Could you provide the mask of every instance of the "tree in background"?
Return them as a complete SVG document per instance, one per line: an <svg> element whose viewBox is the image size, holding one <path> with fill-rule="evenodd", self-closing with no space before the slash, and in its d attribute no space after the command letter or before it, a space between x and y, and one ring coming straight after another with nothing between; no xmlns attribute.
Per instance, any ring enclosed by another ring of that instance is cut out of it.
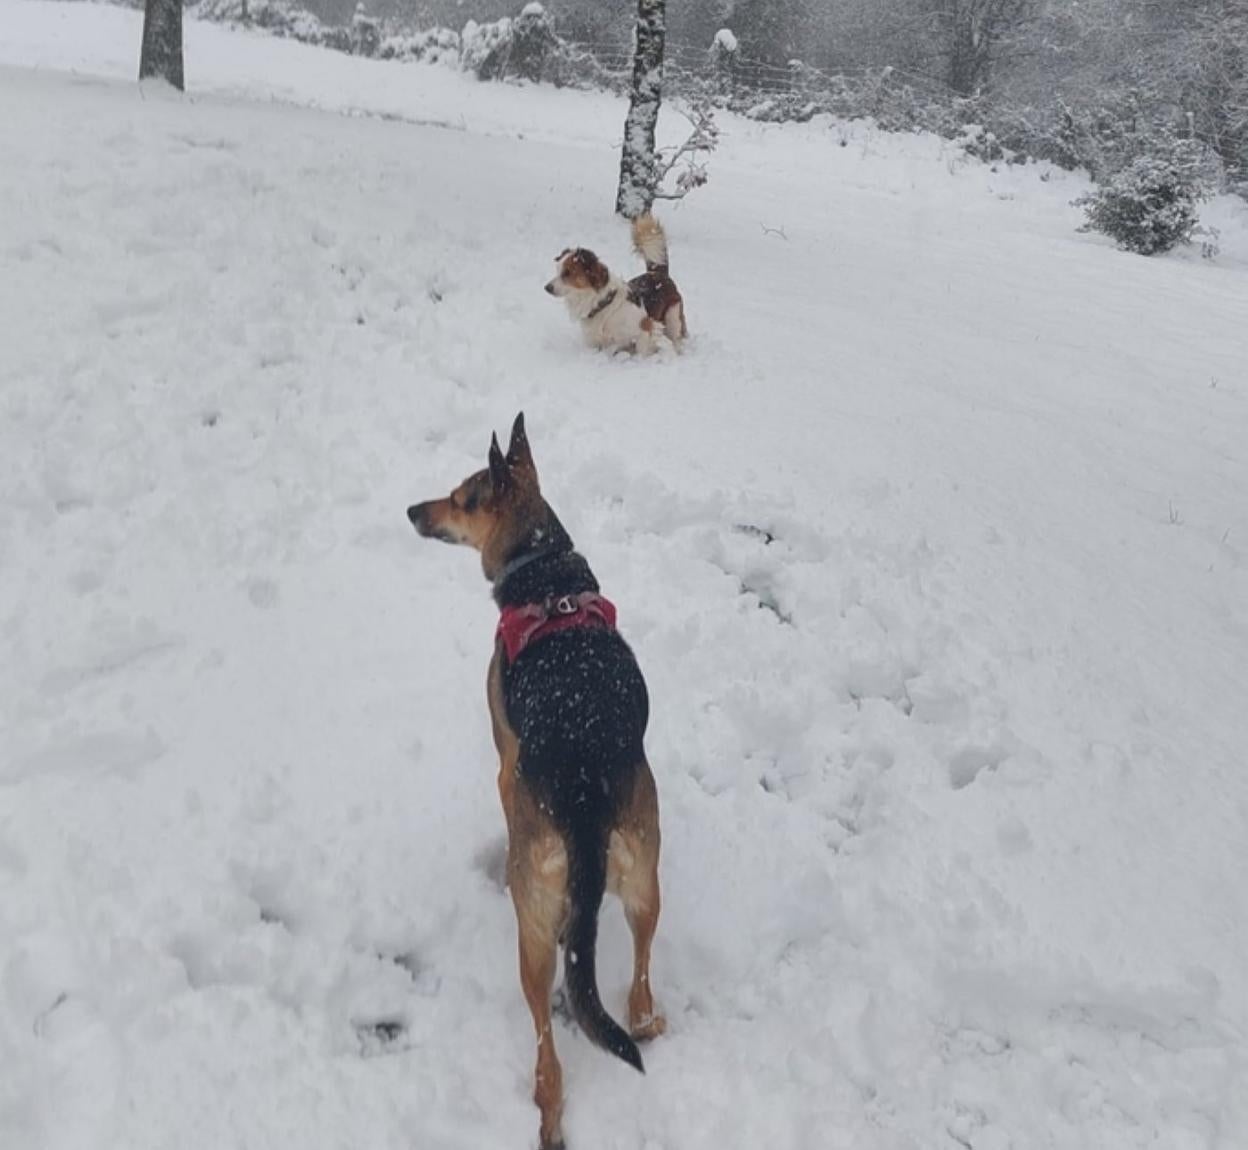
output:
<svg viewBox="0 0 1248 1150"><path fill-rule="evenodd" d="M1238 188L1248 188L1248 0L1205 0L1194 7L1186 40L1178 54L1177 66L1183 108L1190 118L1192 133L1209 146L1218 157L1230 182Z"/></svg>
<svg viewBox="0 0 1248 1150"><path fill-rule="evenodd" d="M139 72L140 80L152 77L162 78L179 90L184 90L182 18L182 0L146 0Z"/></svg>
<svg viewBox="0 0 1248 1150"><path fill-rule="evenodd" d="M655 134L661 99L665 30L665 0L638 0L630 103L625 125L615 211L629 220L648 212L655 197L658 178Z"/></svg>
<svg viewBox="0 0 1248 1150"><path fill-rule="evenodd" d="M940 51L945 58L945 80L953 91L963 96L975 96L987 86L992 69L1004 41L1019 28L1029 15L1032 0L936 0L934 16Z"/></svg>

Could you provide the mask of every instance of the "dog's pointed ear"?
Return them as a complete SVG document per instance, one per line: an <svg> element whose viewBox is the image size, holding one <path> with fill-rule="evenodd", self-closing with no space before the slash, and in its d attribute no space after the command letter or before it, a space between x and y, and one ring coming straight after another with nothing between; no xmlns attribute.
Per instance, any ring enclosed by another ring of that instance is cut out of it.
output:
<svg viewBox="0 0 1248 1150"><path fill-rule="evenodd" d="M526 434L524 412L519 412L516 417L512 427L506 461L510 467L535 473L535 468L528 439Z"/></svg>
<svg viewBox="0 0 1248 1150"><path fill-rule="evenodd" d="M494 493L502 493L510 486L511 478L507 462L502 453L496 434L492 434L488 460L491 483Z"/></svg>

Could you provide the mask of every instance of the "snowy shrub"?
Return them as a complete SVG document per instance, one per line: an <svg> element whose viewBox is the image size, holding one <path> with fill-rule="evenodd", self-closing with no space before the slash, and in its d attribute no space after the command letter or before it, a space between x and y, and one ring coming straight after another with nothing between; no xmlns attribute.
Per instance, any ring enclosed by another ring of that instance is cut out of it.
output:
<svg viewBox="0 0 1248 1150"><path fill-rule="evenodd" d="M942 90L920 90L893 69L886 67L843 81L837 112L850 118L871 118L882 131L896 132L929 131L946 138L954 138L963 122L949 93Z"/></svg>
<svg viewBox="0 0 1248 1150"><path fill-rule="evenodd" d="M497 78L493 73L495 66L492 62L488 67L486 62L495 60L501 48L510 43L512 20L508 16L496 21L480 24L472 20L468 21L461 32L461 65L464 70L473 72L481 79Z"/></svg>
<svg viewBox="0 0 1248 1150"><path fill-rule="evenodd" d="M528 3L519 15L484 24L468 21L461 36L461 66L483 80L524 79L533 82L546 82L561 86L610 87L610 76L590 54L567 43L558 36L551 15L538 3Z"/></svg>
<svg viewBox="0 0 1248 1150"><path fill-rule="evenodd" d="M196 15L202 19L223 22L241 20L242 6L241 0L201 0L196 9Z"/></svg>
<svg viewBox="0 0 1248 1150"><path fill-rule="evenodd" d="M286 0L201 0L196 11L201 19L230 23L238 23L258 27L276 36L346 51L351 49L351 36L347 29L327 27L312 13Z"/></svg>
<svg viewBox="0 0 1248 1150"><path fill-rule="evenodd" d="M1171 120L1158 109L1156 97L1135 87L1102 94L1096 103L1072 108L1059 100L1054 121L1046 132L1043 144L1034 150L1065 168L1085 168L1098 183L1105 183L1143 158L1154 158L1169 162L1194 174L1207 160L1207 150L1190 140L1176 138Z"/></svg>
<svg viewBox="0 0 1248 1150"><path fill-rule="evenodd" d="M742 105L738 102L733 108L748 118L763 122L781 123L806 122L827 109L818 102L794 95L784 95Z"/></svg>
<svg viewBox="0 0 1248 1150"><path fill-rule="evenodd" d="M461 54L460 35L450 28L432 28L412 33L396 33L383 37L377 52L378 58L408 62L417 61L432 63L459 62Z"/></svg>
<svg viewBox="0 0 1248 1150"><path fill-rule="evenodd" d="M1198 220L1196 206L1206 195L1191 149L1175 145L1169 155L1148 155L1139 157L1096 189L1074 201L1086 213L1086 222L1081 230L1100 232L1113 238L1122 249L1146 255L1168 251L1180 243L1188 243Z"/></svg>
<svg viewBox="0 0 1248 1150"><path fill-rule="evenodd" d="M322 27L316 39L311 39L297 31L293 33L293 37L311 43L337 51L349 54L353 51L353 42L351 30L346 27L335 26L331 27Z"/></svg>
<svg viewBox="0 0 1248 1150"><path fill-rule="evenodd" d="M1048 139L1054 128L1055 108L1040 114L1033 110L1021 111L1008 103L985 99L977 102L977 118L984 130L991 133L1000 149L1005 162L1012 164L1023 164L1033 160L1046 160L1059 167L1069 169L1070 165L1055 158L1054 149L1049 146Z"/></svg>
<svg viewBox="0 0 1248 1150"><path fill-rule="evenodd" d="M988 164L995 164L1003 160L1006 164L1025 164L1035 153L1029 145L1029 141L1008 118L1003 120L995 120L992 127L978 123L964 123L954 138L964 154ZM955 107L955 113L963 110Z"/></svg>
<svg viewBox="0 0 1248 1150"><path fill-rule="evenodd" d="M200 19L226 23L245 23L250 21L253 10L265 6L261 3L250 3L246 0L201 0L194 11Z"/></svg>
<svg viewBox="0 0 1248 1150"><path fill-rule="evenodd" d="M717 88L712 90L718 103L751 119L769 122L805 122L822 113L848 120L871 119L883 131L928 131L953 139L963 127L963 117L947 93L924 91L903 80L890 68L870 70L854 76L823 73L799 61L789 61L787 92L760 91L741 78L727 97Z"/></svg>
<svg viewBox="0 0 1248 1150"><path fill-rule="evenodd" d="M963 126L957 138L958 145L966 155L990 164L1006 157L1006 153L995 133L978 124L968 124Z"/></svg>
<svg viewBox="0 0 1248 1150"><path fill-rule="evenodd" d="M463 38L466 52L471 51L471 60L464 63L482 80L496 80L514 76L534 82L556 78L552 74L551 61L559 55L560 42L555 32L553 21L540 3L529 3L516 18L505 18L489 25L465 27ZM476 28L474 34L470 37L469 28Z"/></svg>
<svg viewBox="0 0 1248 1150"><path fill-rule="evenodd" d="M254 26L280 38L288 38L350 54L396 60L458 61L460 53L460 37L452 29L434 28L418 32L384 35L381 21L368 13L363 3L357 4L349 26L326 26L317 16L289 0L201 0L196 10L201 19Z"/></svg>
<svg viewBox="0 0 1248 1150"><path fill-rule="evenodd" d="M1054 123L1043 135L1043 158L1050 160L1064 170L1074 170L1080 167L1082 163L1079 135L1075 114L1064 102L1059 100Z"/></svg>
<svg viewBox="0 0 1248 1150"><path fill-rule="evenodd" d="M774 99L764 99L740 109L742 115L748 118L765 122L779 121L784 119L784 110L780 102Z"/></svg>
<svg viewBox="0 0 1248 1150"><path fill-rule="evenodd" d="M1065 145L1074 166L1086 168L1099 182L1128 167L1136 159L1149 151L1145 143L1151 134L1151 125L1142 125L1138 101L1133 92L1118 99L1075 111L1064 109L1062 124Z"/></svg>
<svg viewBox="0 0 1248 1150"><path fill-rule="evenodd" d="M1211 260L1216 259L1220 251L1220 229L1210 226L1205 227L1199 226L1194 229L1193 234L1199 240L1202 259Z"/></svg>

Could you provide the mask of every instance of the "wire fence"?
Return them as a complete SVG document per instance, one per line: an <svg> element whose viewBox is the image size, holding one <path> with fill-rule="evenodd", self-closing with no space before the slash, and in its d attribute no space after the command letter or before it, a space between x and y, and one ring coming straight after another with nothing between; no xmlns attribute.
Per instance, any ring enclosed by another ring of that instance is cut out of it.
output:
<svg viewBox="0 0 1248 1150"><path fill-rule="evenodd" d="M936 94L956 96L952 88L938 77L893 65L885 67L856 66L827 71L794 59L786 65L743 56L739 52L722 53L685 43L669 44L665 48L664 77L669 87L679 90L713 82L727 89L747 89L761 94L788 95L834 90L848 81L866 79L886 75ZM631 81L632 57L628 46L619 43L585 41L570 39L563 42L572 50L592 58L613 81L613 86L626 87Z"/></svg>
<svg viewBox="0 0 1248 1150"><path fill-rule="evenodd" d="M987 161L1041 159L1063 167L1086 166L1095 173L1117 164L1115 157L1148 150L1158 132L1152 130L1169 108L1140 106L1130 85L1080 95L1069 105L1053 87L1018 100L1005 93L965 96L912 60L905 66L819 68L797 59L782 63L749 57L731 36L722 34L707 48L675 41L667 44L664 84L664 98L684 100L696 116L721 108L766 122L807 121L822 113L846 120L869 119L884 131L927 131L957 141L967 153ZM519 79L573 87L607 89L627 95L632 83L632 47L623 40L565 38L547 13L531 5L514 18L462 27L417 29L358 11L349 26L325 25L296 0L197 0L200 17L241 24L353 54L402 61L443 62L490 80ZM1217 135L1206 130L1199 138L1207 144ZM1195 119L1183 129L1189 136L1200 123ZM1238 142L1248 130L1232 124ZM1248 173L1247 157L1233 171Z"/></svg>
<svg viewBox="0 0 1248 1150"><path fill-rule="evenodd" d="M823 112L848 119L869 117L886 130L926 129L947 136L957 135L976 115L975 101L961 97L943 80L906 67L855 67L827 71L798 60L781 63L749 57L733 45L717 42L707 49L681 42L666 46L663 84L665 95L703 106L718 107L764 121L806 121ZM606 88L626 95L631 86L633 63L630 47L619 42L567 39L556 36L563 83Z"/></svg>

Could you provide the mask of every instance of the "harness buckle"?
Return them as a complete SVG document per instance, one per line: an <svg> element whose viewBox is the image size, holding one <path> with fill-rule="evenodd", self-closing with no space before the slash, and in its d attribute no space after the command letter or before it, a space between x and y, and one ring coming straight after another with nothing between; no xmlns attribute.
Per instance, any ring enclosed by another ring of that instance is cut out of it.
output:
<svg viewBox="0 0 1248 1150"><path fill-rule="evenodd" d="M575 596L569 595L563 595L552 603L552 612L557 615L564 616L570 616L578 613L580 609L580 605Z"/></svg>

